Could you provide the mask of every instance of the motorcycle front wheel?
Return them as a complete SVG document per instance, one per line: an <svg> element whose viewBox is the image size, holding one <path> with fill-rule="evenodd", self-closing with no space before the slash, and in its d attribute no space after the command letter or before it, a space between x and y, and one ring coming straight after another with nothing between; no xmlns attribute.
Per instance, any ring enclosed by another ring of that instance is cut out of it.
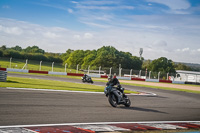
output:
<svg viewBox="0 0 200 133"><path fill-rule="evenodd" d="M110 94L108 98L109 102L111 105L111 106L116 107L117 107L117 99L115 95L114 94Z"/></svg>
<svg viewBox="0 0 200 133"><path fill-rule="evenodd" d="M124 103L125 107L130 107L131 103L130 99L127 97L125 100L125 105Z"/></svg>

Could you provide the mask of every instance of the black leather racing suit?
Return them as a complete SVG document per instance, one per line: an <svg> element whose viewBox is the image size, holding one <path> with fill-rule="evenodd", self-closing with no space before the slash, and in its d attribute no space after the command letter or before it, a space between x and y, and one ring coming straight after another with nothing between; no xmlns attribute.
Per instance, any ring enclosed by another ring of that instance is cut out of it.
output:
<svg viewBox="0 0 200 133"><path fill-rule="evenodd" d="M116 85L118 86L116 88L123 94L124 94L123 89L122 91L121 86L119 80L116 78L112 78L114 79L110 79L110 81L108 81L106 85L108 86L111 85L112 87ZM114 91L115 94L118 98L118 103L120 103L122 99L122 98L117 92L115 93Z"/></svg>

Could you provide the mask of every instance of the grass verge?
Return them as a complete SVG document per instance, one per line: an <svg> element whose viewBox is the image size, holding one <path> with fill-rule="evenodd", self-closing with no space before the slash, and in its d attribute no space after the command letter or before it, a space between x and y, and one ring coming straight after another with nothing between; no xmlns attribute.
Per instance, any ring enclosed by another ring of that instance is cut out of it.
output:
<svg viewBox="0 0 200 133"><path fill-rule="evenodd" d="M15 77L8 77L7 80L7 82L1 82L0 87L6 87L23 88L29 88L42 89L46 89L63 90L81 91L103 92L104 90L104 86L97 86L88 84L76 83L67 82L57 81L50 80L36 79L25 78ZM136 92L130 91L126 90L125 93L138 93Z"/></svg>
<svg viewBox="0 0 200 133"><path fill-rule="evenodd" d="M191 90L187 89L189 90L185 89L174 88L166 87L154 86L148 85L144 85L132 83L122 83L120 84L135 86L144 87L158 89L168 90L175 91L180 91L192 93L200 94L200 89L199 91Z"/></svg>
<svg viewBox="0 0 200 133"><path fill-rule="evenodd" d="M185 92L192 93L200 94L200 90L198 91L183 89L179 88L181 89L167 87L163 87L157 86L147 85L132 83L127 83L119 82L123 85L127 85L134 86L144 87L158 89L168 90L175 91L181 91ZM48 76L61 77L66 78L81 79L81 77L73 76L56 75L44 74L43 74L41 75ZM107 81L107 79L105 79L93 78L93 81L102 82L106 83ZM11 73L25 74L34 75L40 75L42 74L33 73L29 73L13 72L8 72ZM199 86L197 85L191 85L183 84L185 85L180 84L180 86ZM132 92L132 90L131 93L138 93L136 92ZM141 81L141 83L143 82L145 81ZM126 93L130 93L130 92L126 92ZM166 84L168 84L167 82ZM126 91L128 91L127 89Z"/></svg>

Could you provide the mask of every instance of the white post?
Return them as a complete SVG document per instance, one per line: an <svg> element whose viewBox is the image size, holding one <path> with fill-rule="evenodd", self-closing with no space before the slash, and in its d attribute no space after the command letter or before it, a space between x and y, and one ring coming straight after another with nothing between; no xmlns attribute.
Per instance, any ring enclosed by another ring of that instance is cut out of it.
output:
<svg viewBox="0 0 200 133"><path fill-rule="evenodd" d="M52 71L53 73L54 62L52 62Z"/></svg>
<svg viewBox="0 0 200 133"><path fill-rule="evenodd" d="M160 78L160 71L158 74L158 81Z"/></svg>
<svg viewBox="0 0 200 133"><path fill-rule="evenodd" d="M141 69L139 72L139 77L141 77Z"/></svg>
<svg viewBox="0 0 200 133"><path fill-rule="evenodd" d="M149 80L151 75L151 70L149 73Z"/></svg>
<svg viewBox="0 0 200 133"><path fill-rule="evenodd" d="M28 60L28 59L26 59L26 68L27 70Z"/></svg>
<svg viewBox="0 0 200 133"><path fill-rule="evenodd" d="M79 64L77 64L77 68L76 73L78 73L78 68Z"/></svg>
<svg viewBox="0 0 200 133"><path fill-rule="evenodd" d="M169 80L169 79L168 76L169 78L169 73L167 73L167 80Z"/></svg>
<svg viewBox="0 0 200 133"><path fill-rule="evenodd" d="M88 67L88 73L89 75L90 64Z"/></svg>
<svg viewBox="0 0 200 133"><path fill-rule="evenodd" d="M99 68L99 74L100 76L101 65Z"/></svg>
<svg viewBox="0 0 200 133"><path fill-rule="evenodd" d="M110 74L111 76L111 71L112 67L110 69Z"/></svg>
<svg viewBox="0 0 200 133"><path fill-rule="evenodd" d="M132 68L130 71L130 77L132 77Z"/></svg>
<svg viewBox="0 0 200 133"><path fill-rule="evenodd" d="M65 74L66 72L67 62L65 65Z"/></svg>
<svg viewBox="0 0 200 133"><path fill-rule="evenodd" d="M11 64L12 56L10 59L10 67L11 69Z"/></svg>
<svg viewBox="0 0 200 133"><path fill-rule="evenodd" d="M122 68L120 68L120 76L121 78L121 74Z"/></svg>
<svg viewBox="0 0 200 133"><path fill-rule="evenodd" d="M23 68L27 69L28 58L27 60L26 58L26 62L22 69L25 69Z"/></svg>
<svg viewBox="0 0 200 133"><path fill-rule="evenodd" d="M121 64L119 64L119 75L121 78L121 72L120 74L121 68Z"/></svg>
<svg viewBox="0 0 200 133"><path fill-rule="evenodd" d="M41 67L42 61L40 61L40 69L39 69L41 72Z"/></svg>

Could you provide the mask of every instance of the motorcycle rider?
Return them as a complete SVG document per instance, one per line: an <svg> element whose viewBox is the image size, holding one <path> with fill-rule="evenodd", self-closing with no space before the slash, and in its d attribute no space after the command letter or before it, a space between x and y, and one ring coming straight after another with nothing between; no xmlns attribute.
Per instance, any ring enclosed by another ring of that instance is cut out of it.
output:
<svg viewBox="0 0 200 133"><path fill-rule="evenodd" d="M121 87L119 80L115 77L111 75L108 77L108 82L106 84L107 86L111 85L112 87L116 85L118 86L116 87L122 94L123 95L124 95L124 88ZM116 92L114 92L115 94L118 98L118 103L122 103L123 102L122 99L123 101L122 97L122 96L121 96Z"/></svg>
<svg viewBox="0 0 200 133"><path fill-rule="evenodd" d="M88 75L86 74L84 74L83 78L86 80L88 77Z"/></svg>

